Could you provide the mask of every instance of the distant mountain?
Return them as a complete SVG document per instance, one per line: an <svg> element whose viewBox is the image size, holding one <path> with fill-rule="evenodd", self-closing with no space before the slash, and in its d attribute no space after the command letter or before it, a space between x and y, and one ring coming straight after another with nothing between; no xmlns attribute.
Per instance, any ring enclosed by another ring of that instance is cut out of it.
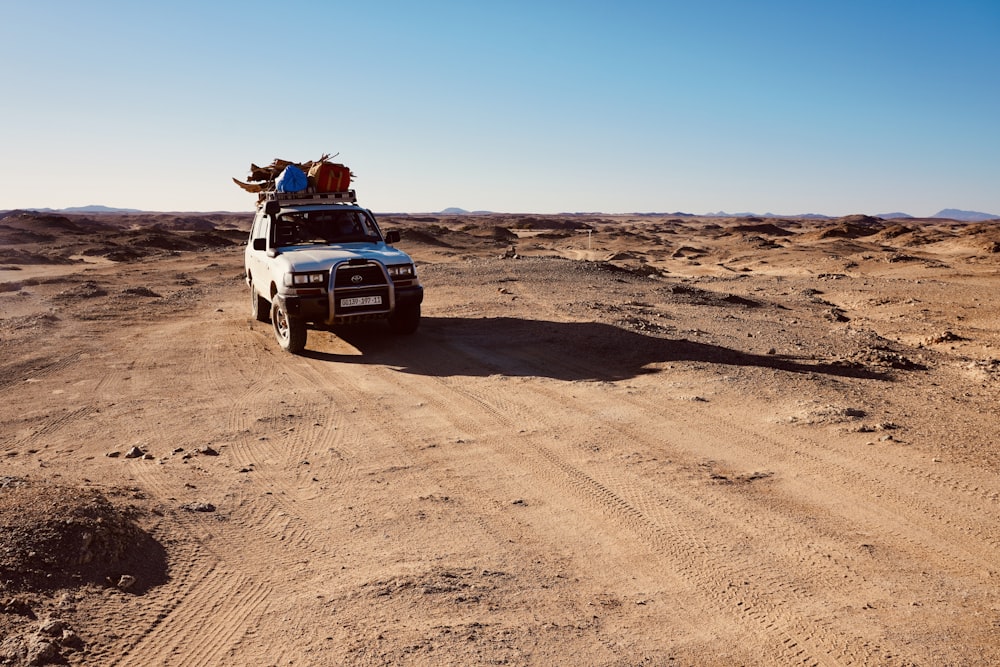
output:
<svg viewBox="0 0 1000 667"><path fill-rule="evenodd" d="M101 205L89 205L88 206L61 208L62 209L42 208L38 208L26 209L38 212L53 213L81 213L104 214L127 214L142 213L147 212L137 209L114 208Z"/></svg>
<svg viewBox="0 0 1000 667"><path fill-rule="evenodd" d="M977 222L996 219L1000 219L1000 215L987 213L954 209L944 209L930 217L950 219L967 222Z"/></svg>
<svg viewBox="0 0 1000 667"><path fill-rule="evenodd" d="M631 215L639 216L652 217L672 216L675 217L696 217L696 215L691 213L678 211L672 212L650 212L632 212Z"/></svg>
<svg viewBox="0 0 1000 667"><path fill-rule="evenodd" d="M438 212L439 214L454 215L458 215L467 214L470 212L462 208L454 207L450 207Z"/></svg>
<svg viewBox="0 0 1000 667"><path fill-rule="evenodd" d="M742 212L728 213L724 211L720 211L716 212L708 212L704 214L704 217L758 217L757 214L749 212Z"/></svg>
<svg viewBox="0 0 1000 667"><path fill-rule="evenodd" d="M144 211L137 209L132 209L116 208L99 205L87 205L87 206L64 208L60 212L69 213L141 213Z"/></svg>
<svg viewBox="0 0 1000 667"><path fill-rule="evenodd" d="M892 212L888 213L880 213L875 216L886 220L897 219L902 219L911 218L915 217L907 213L899 212Z"/></svg>
<svg viewBox="0 0 1000 667"><path fill-rule="evenodd" d="M749 212L727 213L723 211L712 213L706 213L703 217L722 217L745 218L788 218L803 219L824 220L831 219L830 216L821 214L811 213L788 215L777 214L769 212L762 214Z"/></svg>

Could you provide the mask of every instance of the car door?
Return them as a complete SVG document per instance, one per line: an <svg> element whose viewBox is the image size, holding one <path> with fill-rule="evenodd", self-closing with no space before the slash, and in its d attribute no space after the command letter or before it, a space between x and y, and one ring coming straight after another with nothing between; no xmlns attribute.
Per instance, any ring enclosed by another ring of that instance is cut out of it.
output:
<svg viewBox="0 0 1000 667"><path fill-rule="evenodd" d="M247 268L262 294L267 295L266 285L267 281L266 250L255 249L255 241L263 238L266 249L270 221L270 217L262 211L258 211L252 227L247 249Z"/></svg>

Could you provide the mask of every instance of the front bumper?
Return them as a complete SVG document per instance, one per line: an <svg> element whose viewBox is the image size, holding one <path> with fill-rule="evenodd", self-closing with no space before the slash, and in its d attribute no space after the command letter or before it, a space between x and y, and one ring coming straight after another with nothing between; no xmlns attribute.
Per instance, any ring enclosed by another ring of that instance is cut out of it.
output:
<svg viewBox="0 0 1000 667"><path fill-rule="evenodd" d="M298 295L276 295L275 300L281 303L288 315L299 319L318 327L389 318L393 309L407 308L421 305L423 298L423 287L419 285L393 287L393 298L389 307L373 311L358 311L343 313L335 313L331 322L330 311L330 299L328 294L302 296Z"/></svg>
<svg viewBox="0 0 1000 667"><path fill-rule="evenodd" d="M403 287L395 287L395 307L397 308L418 305L422 304L423 296L423 287L420 285L410 285Z"/></svg>

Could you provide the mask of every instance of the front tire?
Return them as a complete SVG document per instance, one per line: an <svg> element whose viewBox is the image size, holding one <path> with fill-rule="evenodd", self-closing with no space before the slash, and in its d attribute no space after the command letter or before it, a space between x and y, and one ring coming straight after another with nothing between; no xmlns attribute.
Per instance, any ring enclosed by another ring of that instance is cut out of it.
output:
<svg viewBox="0 0 1000 667"><path fill-rule="evenodd" d="M290 316L281 304L276 299L271 308L271 319L276 339L283 350L293 354L297 354L304 350L307 337L305 322L298 318Z"/></svg>
<svg viewBox="0 0 1000 667"><path fill-rule="evenodd" d="M420 303L398 308L392 314L389 319L389 325L392 332L401 335L409 335L414 333L419 326L421 315Z"/></svg>
<svg viewBox="0 0 1000 667"><path fill-rule="evenodd" d="M251 311L251 316L257 321L266 323L270 322L270 303L259 294L256 291L251 280L250 287Z"/></svg>

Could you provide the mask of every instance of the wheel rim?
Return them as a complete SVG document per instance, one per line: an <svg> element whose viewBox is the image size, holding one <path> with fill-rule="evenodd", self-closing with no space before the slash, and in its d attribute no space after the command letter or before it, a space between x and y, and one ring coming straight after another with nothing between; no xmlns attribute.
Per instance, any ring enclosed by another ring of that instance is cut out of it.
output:
<svg viewBox="0 0 1000 667"><path fill-rule="evenodd" d="M287 340L289 329L287 320L283 309L277 308L275 313L274 322L275 329L277 333L282 340Z"/></svg>

